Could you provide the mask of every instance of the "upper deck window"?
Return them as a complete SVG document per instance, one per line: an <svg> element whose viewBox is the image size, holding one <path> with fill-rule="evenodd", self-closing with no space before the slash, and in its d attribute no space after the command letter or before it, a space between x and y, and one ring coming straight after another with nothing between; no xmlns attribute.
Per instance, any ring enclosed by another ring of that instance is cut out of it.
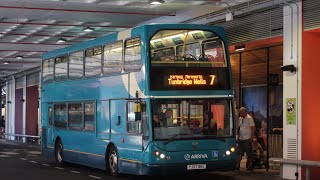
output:
<svg viewBox="0 0 320 180"><path fill-rule="evenodd" d="M97 76L101 74L101 57L102 47L94 47L96 48L91 48L86 50L85 53L85 76Z"/></svg>
<svg viewBox="0 0 320 180"><path fill-rule="evenodd" d="M231 90L228 62L226 56L224 42L214 32L199 30L162 30L155 34L150 41L150 64L150 90L221 90Z"/></svg>
<svg viewBox="0 0 320 180"><path fill-rule="evenodd" d="M104 74L119 73L121 72L122 68L122 56L123 50L122 45L122 41L121 41L106 45L104 48L104 55L103 66L103 70Z"/></svg>
<svg viewBox="0 0 320 180"><path fill-rule="evenodd" d="M213 33L208 31L196 30L164 30L157 32L153 37L150 42L151 52L151 65L154 66L177 67L227 67L224 45L223 41L219 37Z"/></svg>
<svg viewBox="0 0 320 180"><path fill-rule="evenodd" d="M54 59L47 59L49 60L44 60L42 66L42 74L43 82L49 82L53 81L54 67Z"/></svg>
<svg viewBox="0 0 320 180"><path fill-rule="evenodd" d="M67 79L68 60L68 56L64 56L62 57L57 57L55 60L55 80L59 81L62 80Z"/></svg>
<svg viewBox="0 0 320 180"><path fill-rule="evenodd" d="M136 38L128 40L127 40L125 44L125 59L124 70L127 71L138 71L140 70L142 66L141 57L141 51L140 38Z"/></svg>
<svg viewBox="0 0 320 180"><path fill-rule="evenodd" d="M77 52L70 54L69 61L69 78L81 78L83 75L83 51L78 51L80 52Z"/></svg>

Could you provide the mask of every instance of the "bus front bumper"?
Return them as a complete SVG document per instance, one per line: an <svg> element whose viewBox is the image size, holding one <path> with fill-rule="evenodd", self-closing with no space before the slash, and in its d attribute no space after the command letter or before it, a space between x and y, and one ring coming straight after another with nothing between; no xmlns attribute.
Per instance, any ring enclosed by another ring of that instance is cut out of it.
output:
<svg viewBox="0 0 320 180"><path fill-rule="evenodd" d="M202 173L218 171L230 171L234 169L236 162L235 160L218 160L220 161L216 161L201 163L202 162L196 163L178 163L158 164L140 164L140 174L143 175L163 175L178 174L189 173L193 173L197 174L198 173ZM202 168L204 163L205 165L205 169L189 169L188 171L188 165L195 165L196 168L199 163Z"/></svg>

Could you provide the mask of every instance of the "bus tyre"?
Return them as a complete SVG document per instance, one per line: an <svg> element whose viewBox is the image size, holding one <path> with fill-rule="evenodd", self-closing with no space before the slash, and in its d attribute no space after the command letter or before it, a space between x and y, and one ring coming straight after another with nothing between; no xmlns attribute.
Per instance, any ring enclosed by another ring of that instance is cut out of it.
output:
<svg viewBox="0 0 320 180"><path fill-rule="evenodd" d="M118 176L118 157L116 148L113 146L111 146L108 152L107 166L108 172L109 172L111 176Z"/></svg>
<svg viewBox="0 0 320 180"><path fill-rule="evenodd" d="M63 145L61 141L62 140L57 140L57 142L55 148L55 158L57 163L61 165L64 165L65 163L63 155Z"/></svg>

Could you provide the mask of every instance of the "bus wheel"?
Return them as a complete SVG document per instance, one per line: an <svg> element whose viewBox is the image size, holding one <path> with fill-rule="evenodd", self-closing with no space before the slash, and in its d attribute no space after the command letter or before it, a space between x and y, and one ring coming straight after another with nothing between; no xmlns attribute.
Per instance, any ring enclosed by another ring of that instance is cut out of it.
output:
<svg viewBox="0 0 320 180"><path fill-rule="evenodd" d="M57 142L55 148L55 156L56 162L62 165L64 164L63 151L63 146L61 140L57 140Z"/></svg>
<svg viewBox="0 0 320 180"><path fill-rule="evenodd" d="M114 176L118 176L118 160L117 151L115 147L113 146L111 147L110 148L108 154L108 170L110 174L110 175Z"/></svg>

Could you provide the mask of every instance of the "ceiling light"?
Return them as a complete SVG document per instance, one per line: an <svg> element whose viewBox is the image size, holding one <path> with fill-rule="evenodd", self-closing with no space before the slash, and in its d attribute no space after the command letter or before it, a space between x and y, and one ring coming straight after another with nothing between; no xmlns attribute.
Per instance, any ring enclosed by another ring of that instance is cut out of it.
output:
<svg viewBox="0 0 320 180"><path fill-rule="evenodd" d="M148 3L152 5L160 5L164 3L166 1L162 0L149 0Z"/></svg>
<svg viewBox="0 0 320 180"><path fill-rule="evenodd" d="M226 21L232 21L233 19L233 13L232 12L228 12L226 15Z"/></svg>
<svg viewBox="0 0 320 180"><path fill-rule="evenodd" d="M11 63L8 61L5 61L2 63L6 65L9 64Z"/></svg>
<svg viewBox="0 0 320 180"><path fill-rule="evenodd" d="M245 44L241 44L239 45L235 45L235 51L240 51L245 50Z"/></svg>
<svg viewBox="0 0 320 180"><path fill-rule="evenodd" d="M22 55L19 55L15 58L20 59L24 58L23 57Z"/></svg>
<svg viewBox="0 0 320 180"><path fill-rule="evenodd" d="M56 41L59 43L63 43L67 41L63 38L60 38Z"/></svg>
<svg viewBox="0 0 320 180"><path fill-rule="evenodd" d="M95 29L88 26L87 26L82 30L86 32L91 32L95 30Z"/></svg>

